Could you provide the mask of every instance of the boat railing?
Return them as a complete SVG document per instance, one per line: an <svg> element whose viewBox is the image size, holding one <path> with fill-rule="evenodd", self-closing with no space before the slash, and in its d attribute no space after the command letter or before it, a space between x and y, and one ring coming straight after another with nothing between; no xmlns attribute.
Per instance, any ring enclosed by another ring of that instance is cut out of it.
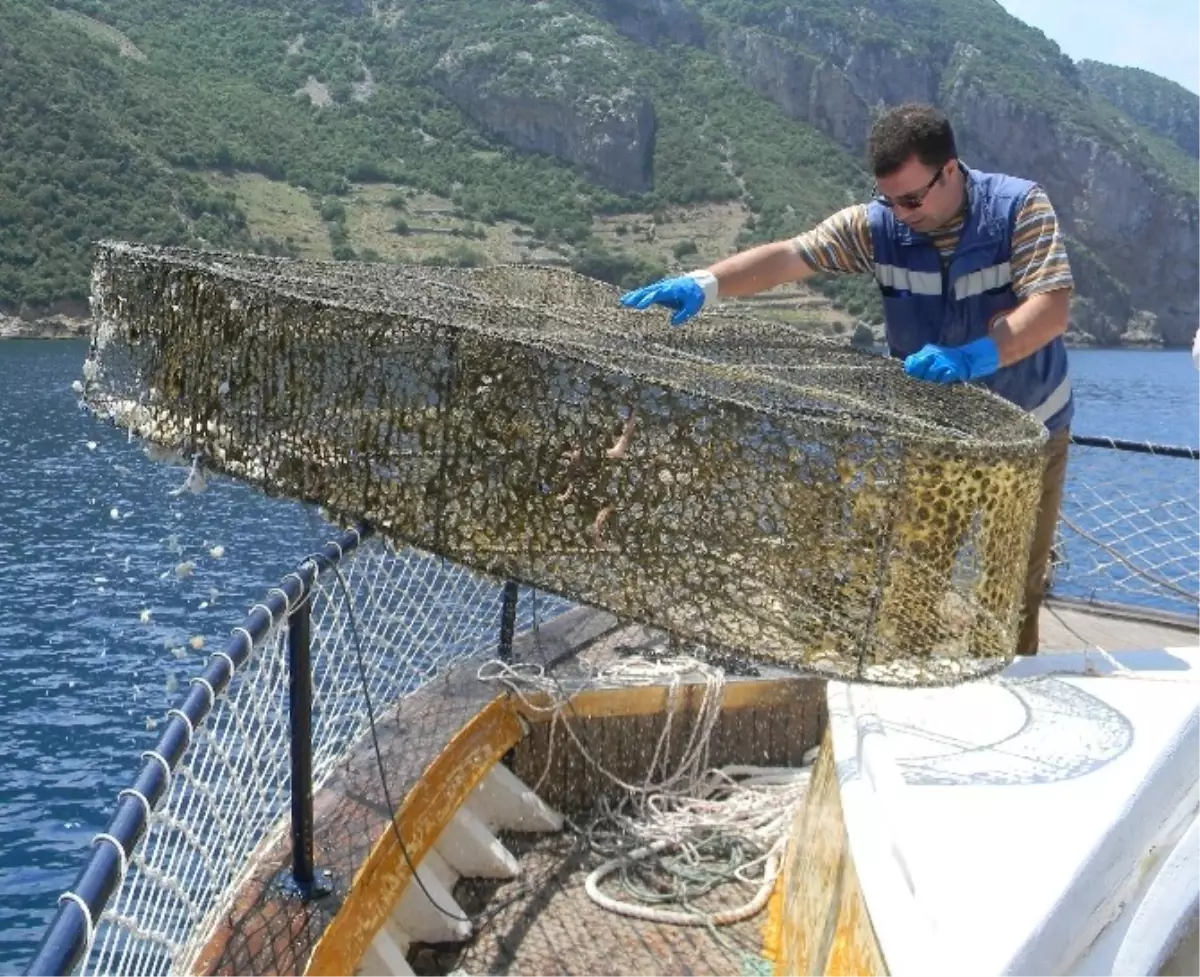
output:
<svg viewBox="0 0 1200 977"><path fill-rule="evenodd" d="M270 882L292 906L302 906L334 885L314 859L313 798L371 728L395 712L396 705L474 656L507 657L516 636L574 606L509 583L498 583L424 552L392 546L363 527L346 531L304 561L247 614L168 716L156 746L142 754L143 764L131 786L119 793L117 805L71 889L64 894L26 974L112 973L139 974L191 972L254 868L261 869L266 850L290 852L290 859Z"/></svg>
<svg viewBox="0 0 1200 977"><path fill-rule="evenodd" d="M1198 448L1072 434L1065 491L1052 560L1049 594L1052 598L1195 622L1200 601L1200 495L1197 485Z"/></svg>
<svg viewBox="0 0 1200 977"><path fill-rule="evenodd" d="M303 562L254 606L168 716L162 733L130 787L120 792L116 807L70 890L63 895L27 974L190 972L266 850L288 852L273 886L291 902L291 916L330 885L314 855L313 797L374 725L376 713L416 695L469 659L510 655L515 637L575 606L513 584L497 582L423 552L392 546L363 527L345 532ZM1054 561L1052 596L1195 615L1198 588L1196 449L1075 436Z"/></svg>

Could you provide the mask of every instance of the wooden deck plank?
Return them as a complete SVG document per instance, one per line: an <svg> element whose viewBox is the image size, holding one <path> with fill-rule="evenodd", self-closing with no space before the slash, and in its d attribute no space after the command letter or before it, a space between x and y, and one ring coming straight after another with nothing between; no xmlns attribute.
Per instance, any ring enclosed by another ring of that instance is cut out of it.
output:
<svg viewBox="0 0 1200 977"><path fill-rule="evenodd" d="M303 973L310 954L341 907L348 886L390 820L389 805L380 777L373 743L366 737L360 741L314 798L314 854L317 867L328 871L335 890L326 897L306 902L282 884L290 861L290 834L282 833L254 859L254 870L197 962L194 971L206 975L239 974L275 975ZM391 805L397 808L452 737L494 697L495 689L476 680L473 666L448 671L416 692L391 704L376 717L379 748L387 774Z"/></svg>
<svg viewBox="0 0 1200 977"><path fill-rule="evenodd" d="M258 859L254 872L196 968L202 973L286 973L298 971L339 906L347 884L387 822L388 807L379 782L374 751L363 742L316 798L317 825L314 839L318 865L331 870L339 888L330 898L305 905L277 887L289 856L286 833ZM496 688L476 681L473 666L434 681L418 693L380 711L380 741L394 806L399 803L451 736L495 694ZM535 639L530 634L519 637L515 647L517 660L564 663L556 672L567 689L585 680L588 669L564 659L581 646L589 648L584 657L593 668L632 653L660 654L665 640L660 633L637 626L617 627L612 616L582 607L544 625ZM1198 630L1051 602L1041 610L1042 651L1049 652L1099 647L1112 651L1197 645ZM787 724L790 736L798 726L800 753L822 724L824 701L819 697L798 707L802 712ZM655 935L624 932L619 938L641 947L658 946L675 964L661 962L645 972L682 972L676 950ZM550 782L565 781L563 789L580 788L582 779L566 748L555 759ZM646 737L653 735L658 717L646 717ZM717 741L735 732L720 726ZM622 755L614 743L613 761Z"/></svg>
<svg viewBox="0 0 1200 977"><path fill-rule="evenodd" d="M1078 605L1064 605L1049 600L1042 608L1039 619L1040 651L1047 652L1093 649L1099 647L1106 651L1127 651L1196 646L1200 637L1195 627L1189 628L1111 613Z"/></svg>
<svg viewBox="0 0 1200 977"><path fill-rule="evenodd" d="M576 836L566 833L535 838L507 835L504 843L521 858L523 877L500 883L481 880L462 880L454 892L462 907L480 919L473 942L460 947L419 947L410 960L417 974L445 974L457 969L469 974L572 975L610 974L674 975L697 974L732 975L771 971L761 956L762 915L719 929L720 941L704 927L682 927L646 922L603 910L591 902L584 889L585 877L601 861ZM733 883L697 901L699 908L709 911L731 908L747 901L754 892L747 886Z"/></svg>

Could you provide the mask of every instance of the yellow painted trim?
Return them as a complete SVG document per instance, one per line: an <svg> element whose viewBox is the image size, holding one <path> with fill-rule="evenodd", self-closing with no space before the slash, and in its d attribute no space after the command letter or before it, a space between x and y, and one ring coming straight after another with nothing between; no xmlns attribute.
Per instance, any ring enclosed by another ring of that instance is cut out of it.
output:
<svg viewBox="0 0 1200 977"><path fill-rule="evenodd" d="M588 689L574 695L565 718L588 718L621 717L658 714L665 711L670 692L663 686L639 686L635 687ZM824 683L814 679L764 679L732 682L726 685L722 706L725 710L780 705L790 701L799 691L806 692L808 685L824 687ZM535 696L530 699L534 709L520 702L515 705L532 722L544 722L552 718L548 710L553 702L548 696ZM685 708L698 709L706 687L701 683L693 683L681 689Z"/></svg>
<svg viewBox="0 0 1200 977"><path fill-rule="evenodd" d="M793 823L783 870L778 929L775 937L777 952L775 958L775 975L887 975L886 962L872 926L856 872L845 826L831 733L826 729L805 802Z"/></svg>
<svg viewBox="0 0 1200 977"><path fill-rule="evenodd" d="M406 849L414 864L420 863L464 801L498 761L522 736L521 720L505 696L492 701L456 734L410 791L397 812L397 824ZM305 971L306 975L354 975L366 951L400 899L413 874L393 831L385 828L357 875L340 909L319 940Z"/></svg>
<svg viewBox="0 0 1200 977"><path fill-rule="evenodd" d="M777 965L775 972L779 972L777 968L782 959L784 893L784 872L780 870L766 906L766 914L762 930L762 947L761 954L763 958Z"/></svg>

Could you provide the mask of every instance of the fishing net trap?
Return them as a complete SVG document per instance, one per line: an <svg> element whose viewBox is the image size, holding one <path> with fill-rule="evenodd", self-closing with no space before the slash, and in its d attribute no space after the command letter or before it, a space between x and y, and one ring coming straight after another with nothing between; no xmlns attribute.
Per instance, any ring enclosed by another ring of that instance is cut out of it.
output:
<svg viewBox="0 0 1200 977"><path fill-rule="evenodd" d="M995 672L1012 659L1043 464L1044 427L1032 417L981 388L932 384L908 378L896 361L720 307L677 329L658 316L621 308L616 288L557 268L514 266L462 269L310 261L104 243L93 272L94 335L85 368L84 398L89 408L164 453L256 486L269 494L320 504L340 522L367 522L382 536L500 579L513 580L662 629L694 648L844 680L913 685L947 684Z"/></svg>

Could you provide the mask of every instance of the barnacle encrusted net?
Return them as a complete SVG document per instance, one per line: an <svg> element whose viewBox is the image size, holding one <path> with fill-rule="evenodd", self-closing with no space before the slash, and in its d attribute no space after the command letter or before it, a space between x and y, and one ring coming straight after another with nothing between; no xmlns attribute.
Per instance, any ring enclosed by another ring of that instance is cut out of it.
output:
<svg viewBox="0 0 1200 977"><path fill-rule="evenodd" d="M107 243L100 247L93 277L94 337L85 372L85 399L92 409L135 435L272 493L322 504L341 518L367 520L382 534L492 575L513 578L663 629L712 651L850 680L905 684L945 684L993 672L1011 660L1040 481L1045 430L1030 416L983 390L913 381L891 360L718 308L675 330L660 315L624 310L612 287L560 269L510 265L471 270L304 261Z"/></svg>

